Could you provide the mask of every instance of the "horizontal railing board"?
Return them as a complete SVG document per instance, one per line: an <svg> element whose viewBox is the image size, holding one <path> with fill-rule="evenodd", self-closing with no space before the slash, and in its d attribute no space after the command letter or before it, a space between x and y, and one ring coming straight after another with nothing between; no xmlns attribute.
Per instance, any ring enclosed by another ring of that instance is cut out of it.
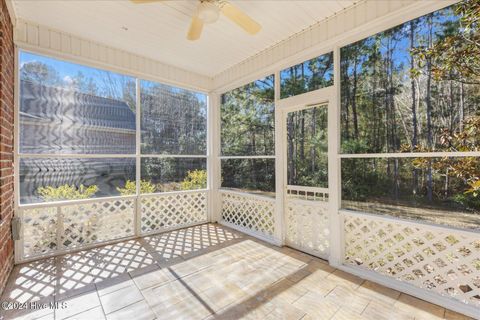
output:
<svg viewBox="0 0 480 320"><path fill-rule="evenodd" d="M462 234L466 236L480 237L480 231L458 228L451 226L447 226L434 224L430 222L420 220L416 221L411 220L398 217L377 214L345 209L340 209L339 213L345 216L367 216L369 219L394 223L399 223L407 225L414 227L422 226L433 230L442 231L448 231L457 233Z"/></svg>

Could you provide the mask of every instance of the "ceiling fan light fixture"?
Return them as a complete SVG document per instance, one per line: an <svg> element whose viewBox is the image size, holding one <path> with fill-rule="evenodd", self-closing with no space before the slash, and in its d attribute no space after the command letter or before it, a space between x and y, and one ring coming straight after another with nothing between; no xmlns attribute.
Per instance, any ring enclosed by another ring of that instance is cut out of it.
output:
<svg viewBox="0 0 480 320"><path fill-rule="evenodd" d="M213 23L217 21L219 17L220 11L217 5L209 1L203 1L199 4L198 11L198 18L202 20L203 22L208 24Z"/></svg>

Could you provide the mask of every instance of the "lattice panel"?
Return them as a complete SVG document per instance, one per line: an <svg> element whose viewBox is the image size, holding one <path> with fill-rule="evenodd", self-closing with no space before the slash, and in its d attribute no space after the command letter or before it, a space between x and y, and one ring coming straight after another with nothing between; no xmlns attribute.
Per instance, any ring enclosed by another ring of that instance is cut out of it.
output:
<svg viewBox="0 0 480 320"><path fill-rule="evenodd" d="M101 201L84 204L70 205L61 207L61 211L63 219L62 244L64 248L71 248L89 244L121 238L134 235L135 199L117 199L119 200Z"/></svg>
<svg viewBox="0 0 480 320"><path fill-rule="evenodd" d="M329 248L330 247L329 240L330 232L328 210L328 202L318 201L309 201L311 202L287 199L286 222L286 240L289 244L312 253L323 258L328 258Z"/></svg>
<svg viewBox="0 0 480 320"><path fill-rule="evenodd" d="M249 229L255 232L259 232L269 236L272 236L274 232L274 221L275 199L262 199L258 197L247 195L242 195L234 193L222 192L222 216L223 220L241 227Z"/></svg>
<svg viewBox="0 0 480 320"><path fill-rule="evenodd" d="M170 194L160 194L153 196L141 197L141 231L144 233L155 231L159 231L174 227L187 225L195 223L207 222L207 193L203 191L199 192Z"/></svg>
<svg viewBox="0 0 480 320"><path fill-rule="evenodd" d="M24 256L27 257L47 253L57 249L57 220L58 216L56 207L46 207L44 208L27 209L23 210L23 244Z"/></svg>
<svg viewBox="0 0 480 320"><path fill-rule="evenodd" d="M100 200L93 202L77 204L26 209L22 209L23 221L22 225L23 235L23 258L41 255L58 250L74 248L96 243L134 235L135 199L117 199L105 201Z"/></svg>
<svg viewBox="0 0 480 320"><path fill-rule="evenodd" d="M345 257L346 263L372 270L394 278L437 293L457 299L465 303L480 307L480 234L458 231L445 228L435 227L389 220L385 218L353 215L345 214Z"/></svg>

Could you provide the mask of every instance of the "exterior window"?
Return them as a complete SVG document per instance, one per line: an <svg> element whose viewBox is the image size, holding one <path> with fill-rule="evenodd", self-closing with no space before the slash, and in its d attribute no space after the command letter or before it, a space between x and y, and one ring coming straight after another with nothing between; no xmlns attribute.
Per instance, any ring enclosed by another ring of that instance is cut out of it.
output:
<svg viewBox="0 0 480 320"><path fill-rule="evenodd" d="M221 114L221 151L223 156L249 156L274 155L274 76L272 75L263 79L255 81L244 86L233 90L222 95Z"/></svg>
<svg viewBox="0 0 480 320"><path fill-rule="evenodd" d="M396 216L464 228L480 229L480 163L478 157L460 155L456 152L480 151L480 83L476 71L480 54L473 38L478 37L479 31L474 15L468 14L468 2L463 2L410 21L347 46L341 49L341 96L342 204L344 209ZM429 152L438 152L429 156Z"/></svg>
<svg viewBox="0 0 480 320"><path fill-rule="evenodd" d="M24 52L20 53L20 153L37 154L135 154L135 79L125 76L113 73Z"/></svg>
<svg viewBox="0 0 480 320"><path fill-rule="evenodd" d="M141 80L141 98L142 114L141 119L142 135L142 142L141 149L143 154L206 155L207 117L207 103L206 95L183 89L176 88L161 84Z"/></svg>
<svg viewBox="0 0 480 320"><path fill-rule="evenodd" d="M465 27L473 17L464 15L465 4L461 3L424 16L364 39L341 49L341 129L343 153L376 153L450 151L476 151L480 149L479 130L480 118L478 73L472 72L478 52L478 47L469 40L478 35L478 23L472 23L473 31ZM466 54L464 58L457 59L457 54ZM466 134L468 139L455 139Z"/></svg>
<svg viewBox="0 0 480 320"><path fill-rule="evenodd" d="M252 192L256 192L268 194L274 196L275 188L275 159L224 159L222 162L222 187L243 190L248 190Z"/></svg>
<svg viewBox="0 0 480 320"><path fill-rule="evenodd" d="M149 193L184 190L203 189L207 187L206 159L207 129L207 97L203 94L148 81L140 81L140 92L141 154L136 154L137 123L136 118L136 79L127 76L25 52L20 52L19 162L20 182L20 204L84 199L114 196L137 195L136 159L140 159L140 193Z"/></svg>
<svg viewBox="0 0 480 320"><path fill-rule="evenodd" d="M20 160L20 187L21 203L32 203L84 199L133 194L123 190L128 181L135 182L135 158L42 158L34 159L26 158ZM135 194L135 188L132 193Z"/></svg>
<svg viewBox="0 0 480 320"><path fill-rule="evenodd" d="M285 98L305 93L333 85L334 78L333 61L333 52L328 53L296 65L285 69L280 72L280 98Z"/></svg>
<svg viewBox="0 0 480 320"><path fill-rule="evenodd" d="M141 100L141 151L143 155L141 162L141 194L201 189L207 188L206 154L207 134L207 98L205 94L195 92L158 83L142 80L140 84ZM186 155L190 157L181 157Z"/></svg>
<svg viewBox="0 0 480 320"><path fill-rule="evenodd" d="M121 189L129 181L135 181L135 161L133 157L136 148L135 79L122 75L25 52L20 52L20 86L19 143L20 203L44 202L92 198L121 195ZM119 155L111 159L112 154Z"/></svg>
<svg viewBox="0 0 480 320"><path fill-rule="evenodd" d="M275 187L274 142L274 75L269 76L223 94L221 100L221 117L222 187L242 190L250 192L269 193L273 192Z"/></svg>
<svg viewBox="0 0 480 320"><path fill-rule="evenodd" d="M327 135L328 107L320 105L312 108L291 112L288 113L287 122L287 170L288 184L291 185L328 188L328 139Z"/></svg>
<svg viewBox="0 0 480 320"><path fill-rule="evenodd" d="M438 224L444 224L462 228L480 229L480 198L474 196L476 188L469 180L476 176L480 169L480 162L478 158L472 157L445 157L443 158L390 158L342 159L342 207L351 210L381 214L386 214L399 217L418 220L424 220Z"/></svg>
<svg viewBox="0 0 480 320"><path fill-rule="evenodd" d="M207 185L206 158L143 158L141 163L142 193L166 192L183 190L206 189Z"/></svg>

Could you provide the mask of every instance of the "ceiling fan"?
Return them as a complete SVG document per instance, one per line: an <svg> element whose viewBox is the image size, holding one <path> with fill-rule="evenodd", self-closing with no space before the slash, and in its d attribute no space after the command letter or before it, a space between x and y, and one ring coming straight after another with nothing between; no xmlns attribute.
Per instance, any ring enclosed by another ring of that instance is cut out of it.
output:
<svg viewBox="0 0 480 320"><path fill-rule="evenodd" d="M191 23L187 35L187 40L199 40L204 24L210 24L215 22L219 19L220 12L243 29L249 34L253 35L259 32L261 28L260 24L259 24L238 8L225 0L200 0L196 11L192 17ZM129 0L136 4L141 4L164 1L166 0Z"/></svg>

